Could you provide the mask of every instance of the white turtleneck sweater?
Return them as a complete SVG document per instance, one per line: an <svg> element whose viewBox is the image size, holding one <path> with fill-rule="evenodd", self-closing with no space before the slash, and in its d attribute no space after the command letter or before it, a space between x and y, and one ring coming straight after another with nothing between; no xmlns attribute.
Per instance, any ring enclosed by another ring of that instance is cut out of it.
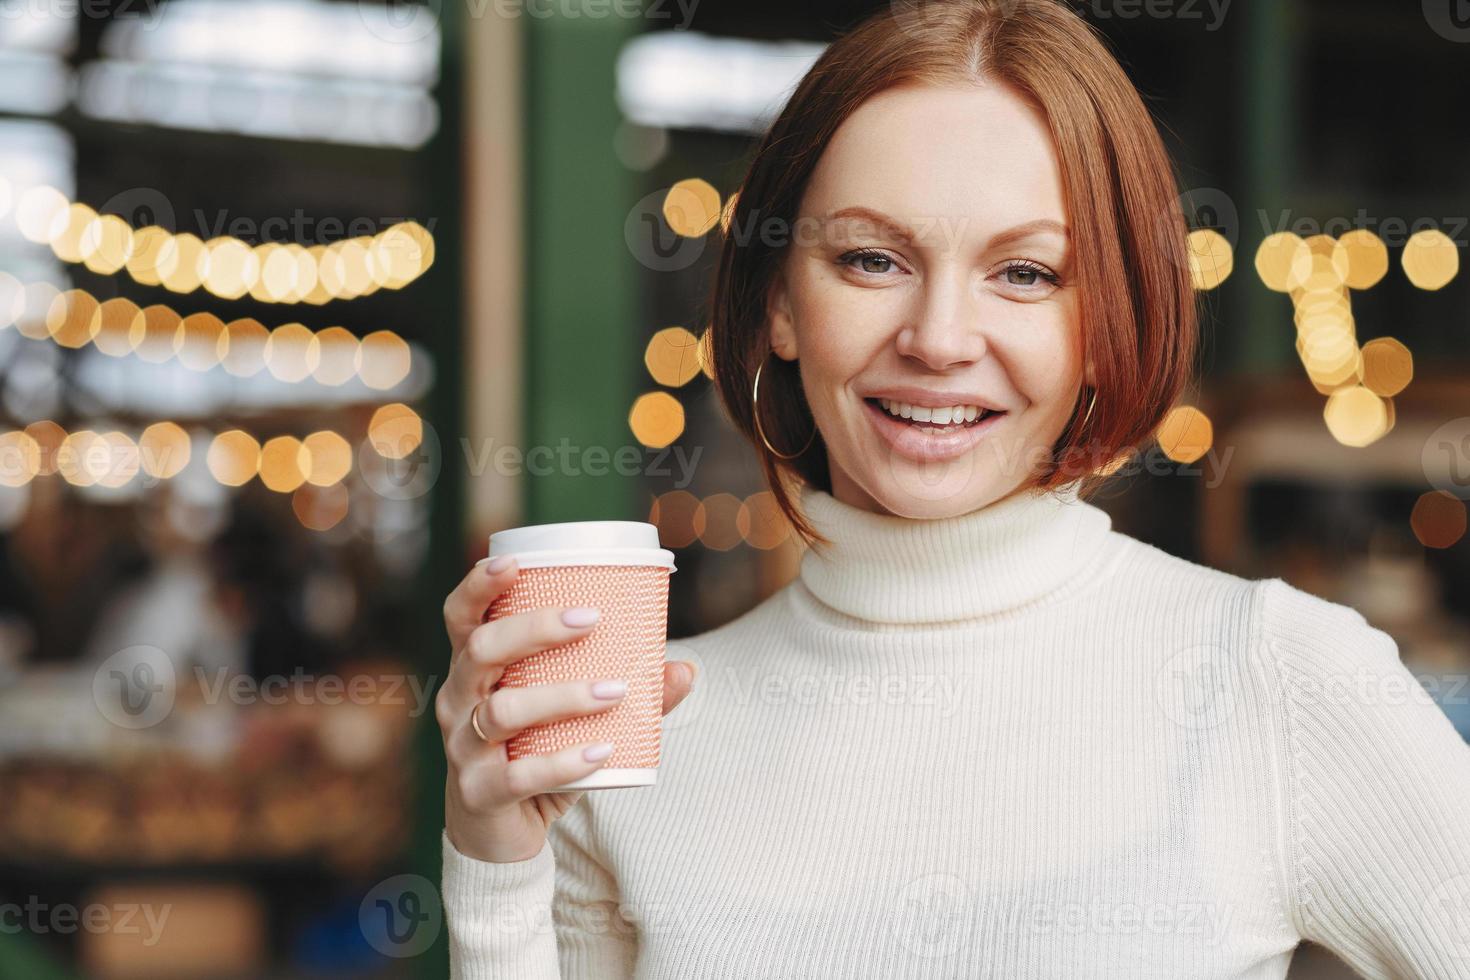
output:
<svg viewBox="0 0 1470 980"><path fill-rule="evenodd" d="M1272 580L1251 581L1190 563L1114 531L1107 513L1075 496L1018 496L956 519L912 520L871 514L807 487L802 508L834 545L807 550L795 581L726 626L670 644L669 656L699 663L694 693L666 719L657 786L590 792L551 829L546 848L528 861L499 864L469 859L444 840L443 893L454 977L517 980L912 978L1281 978L1302 938L1323 944L1368 978L1470 978L1470 749L1400 661L1394 641L1355 611Z"/></svg>

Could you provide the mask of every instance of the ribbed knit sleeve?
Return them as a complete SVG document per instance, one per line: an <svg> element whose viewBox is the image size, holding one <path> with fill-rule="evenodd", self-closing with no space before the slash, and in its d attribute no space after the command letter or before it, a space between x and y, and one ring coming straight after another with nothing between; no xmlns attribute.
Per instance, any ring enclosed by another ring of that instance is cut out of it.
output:
<svg viewBox="0 0 1470 980"><path fill-rule="evenodd" d="M615 878L593 855L589 831L590 801L584 799L551 825L545 845L537 855L522 862L492 863L472 859L458 852L445 835L442 891L451 949L451 976L457 980L619 980L632 976L637 949L635 925L624 915Z"/></svg>
<svg viewBox="0 0 1470 980"><path fill-rule="evenodd" d="M1302 936L1325 946L1367 978L1470 978L1470 748L1400 659L1395 641L1353 609L1315 597L1274 578L1264 583L1263 638L1269 662L1274 664L1284 726L1281 799L1293 922Z"/></svg>
<svg viewBox="0 0 1470 980"><path fill-rule="evenodd" d="M529 980L556 980L560 977L555 934L551 923L555 862L549 841L536 856L521 862L494 863L477 860L459 852L444 833L442 842L443 860L441 891L450 946L451 979L456 980L501 980L508 977Z"/></svg>

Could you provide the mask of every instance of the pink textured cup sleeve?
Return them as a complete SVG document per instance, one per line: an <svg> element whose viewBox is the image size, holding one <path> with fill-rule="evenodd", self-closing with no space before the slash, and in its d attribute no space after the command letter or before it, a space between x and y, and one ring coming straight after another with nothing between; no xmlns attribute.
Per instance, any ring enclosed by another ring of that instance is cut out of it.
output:
<svg viewBox="0 0 1470 980"><path fill-rule="evenodd" d="M615 746L606 768L657 768L659 761L670 568L641 565L560 565L521 570L512 586L493 602L485 618L492 620L546 606L593 606L602 613L592 630L575 642L536 653L508 666L497 686L510 687L610 678L627 680L630 689L620 703L611 710L528 728L507 742L508 759L547 754L587 741L611 741Z"/></svg>

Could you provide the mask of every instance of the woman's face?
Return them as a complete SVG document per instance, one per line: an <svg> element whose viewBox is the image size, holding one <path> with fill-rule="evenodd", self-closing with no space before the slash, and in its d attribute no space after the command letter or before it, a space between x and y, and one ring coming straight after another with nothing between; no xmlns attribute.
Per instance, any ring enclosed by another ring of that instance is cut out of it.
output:
<svg viewBox="0 0 1470 980"><path fill-rule="evenodd" d="M833 493L839 500L875 512L918 518L950 517L983 507L1031 483L1071 415L1084 380L1081 337L1059 163L1043 116L1006 86L906 87L887 90L865 103L840 126L812 175L771 301L771 343L778 357L798 360L804 392L828 450Z"/></svg>

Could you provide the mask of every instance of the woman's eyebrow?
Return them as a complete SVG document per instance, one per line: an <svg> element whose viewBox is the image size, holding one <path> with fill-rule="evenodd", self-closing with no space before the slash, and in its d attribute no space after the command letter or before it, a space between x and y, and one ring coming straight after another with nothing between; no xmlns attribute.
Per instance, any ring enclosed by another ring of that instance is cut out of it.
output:
<svg viewBox="0 0 1470 980"><path fill-rule="evenodd" d="M824 223L844 218L855 218L864 220L878 226L883 231L898 240L911 243L915 237L915 233L900 221L873 209L861 206L848 206L832 212L824 218Z"/></svg>
<svg viewBox="0 0 1470 980"><path fill-rule="evenodd" d="M1012 227L993 236L990 242L991 247L1010 244L1025 239L1050 234L1060 237L1065 240L1069 238L1069 231L1066 225L1053 219L1035 219Z"/></svg>
<svg viewBox="0 0 1470 980"><path fill-rule="evenodd" d="M862 206L849 206L831 212L823 221L833 221L843 218L854 218L868 221L887 234L900 241L911 243L917 238L916 233L905 224L881 212ZM1028 238L1050 234L1065 239L1069 238L1069 228L1063 223L1052 219L1042 218L1022 223L1000 232L990 238L989 247L1009 245Z"/></svg>

